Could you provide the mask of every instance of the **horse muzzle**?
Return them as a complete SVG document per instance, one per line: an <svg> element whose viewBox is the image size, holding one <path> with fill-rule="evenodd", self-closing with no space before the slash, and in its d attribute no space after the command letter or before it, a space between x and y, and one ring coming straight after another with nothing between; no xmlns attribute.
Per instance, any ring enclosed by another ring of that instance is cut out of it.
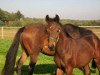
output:
<svg viewBox="0 0 100 75"><path fill-rule="evenodd" d="M51 51L56 49L55 48L53 45L48 47Z"/></svg>
<svg viewBox="0 0 100 75"><path fill-rule="evenodd" d="M58 42L58 39L57 39L50 37L49 40L49 44L48 48L51 50L55 50L56 43Z"/></svg>
<svg viewBox="0 0 100 75"><path fill-rule="evenodd" d="M51 50L55 50L55 42L52 42L51 44L50 42L48 48Z"/></svg>

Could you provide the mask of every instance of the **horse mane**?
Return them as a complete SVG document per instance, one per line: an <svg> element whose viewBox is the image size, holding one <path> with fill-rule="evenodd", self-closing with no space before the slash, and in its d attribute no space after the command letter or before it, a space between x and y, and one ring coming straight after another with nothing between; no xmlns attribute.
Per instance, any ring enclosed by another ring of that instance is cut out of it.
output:
<svg viewBox="0 0 100 75"><path fill-rule="evenodd" d="M72 24L65 24L64 26L63 24L64 33L65 31L66 35L70 36L71 38L76 39L86 36L93 35L94 33L92 31L85 28L79 27Z"/></svg>

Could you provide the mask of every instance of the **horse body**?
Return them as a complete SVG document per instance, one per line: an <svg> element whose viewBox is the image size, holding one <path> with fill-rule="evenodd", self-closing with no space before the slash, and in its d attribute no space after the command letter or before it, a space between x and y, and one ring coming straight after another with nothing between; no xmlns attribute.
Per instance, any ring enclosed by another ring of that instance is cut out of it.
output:
<svg viewBox="0 0 100 75"><path fill-rule="evenodd" d="M35 52L33 52L35 50L35 51L42 51L43 47L45 47L47 43L48 44L47 40L48 40L48 36L45 30L45 26L42 26L42 25L41 26L39 25L39 26L32 26L32 25L26 26L21 36L21 40L23 45L26 45L28 47L34 48L32 50L28 50L28 53L31 55L34 54ZM28 46L28 45L30 45ZM35 48L35 49L34 49ZM32 51L32 52L31 52Z"/></svg>
<svg viewBox="0 0 100 75"><path fill-rule="evenodd" d="M63 71L65 70L67 74L68 75L72 75L73 70L75 67L78 68L83 68L84 74L86 75L90 75L90 70L89 65L88 65L91 60L94 59L95 59L99 72L100 70L100 41L99 39L92 31L86 30L83 28L78 28L77 26L78 30L76 29L69 30L74 27L72 26L70 27L68 32L67 28L64 29L62 25L57 21L53 20L51 22L51 18L50 21L48 16L46 16L48 25L47 31L49 35L49 44L47 44L51 47L55 47L55 58L54 58L56 65L57 63L57 68L56 75L63 75ZM58 16L57 16L58 18L60 17ZM71 30L71 34L70 32ZM77 32L74 32L75 31ZM78 35L80 36L77 36Z"/></svg>
<svg viewBox="0 0 100 75"><path fill-rule="evenodd" d="M89 67L87 67L90 61L91 61L94 57L98 66L98 69L100 69L100 43L99 39L96 38L94 42L94 40L93 37L94 39L93 35L83 37L75 40L76 39L69 38L69 36L67 36L64 34L65 33L61 31L59 34L59 42L58 40L56 48L56 53L55 58L54 58L56 63L58 66L58 68L62 69L62 67L63 67L65 71L66 71L68 75L72 75L73 68L83 68L83 66L86 71L85 75L90 75L89 71ZM59 62L61 63L58 63Z"/></svg>
<svg viewBox="0 0 100 75"><path fill-rule="evenodd" d="M77 67L81 68L88 64L90 62L91 58L92 58L94 57L90 57L94 55L94 47L91 47L91 44L88 42L86 42L88 41L82 38L75 40L71 38L66 38L65 39L66 35L62 35L62 33L60 33L59 36L59 40L56 47L58 48L56 50L58 51L56 52L59 58L63 58L61 59L65 66L66 65L72 65L72 67ZM83 37L86 38L90 38L88 37Z"/></svg>
<svg viewBox="0 0 100 75"><path fill-rule="evenodd" d="M3 74L1 75L13 75L14 73L14 68L16 57L17 52L19 44L20 43L23 50L21 51L23 51L21 56L17 63L17 69L18 75L22 75L22 71L21 73L23 63L25 62L28 56L30 56L30 63L28 69L28 75L32 75L34 70L34 67L37 61L37 58L40 52L41 52L47 55L54 55L55 51L50 51L47 44L48 44L48 36L46 32L46 26L41 24L36 24L34 25L28 25L22 28L20 28L16 34L12 44L8 51L6 58L5 67L4 65Z"/></svg>

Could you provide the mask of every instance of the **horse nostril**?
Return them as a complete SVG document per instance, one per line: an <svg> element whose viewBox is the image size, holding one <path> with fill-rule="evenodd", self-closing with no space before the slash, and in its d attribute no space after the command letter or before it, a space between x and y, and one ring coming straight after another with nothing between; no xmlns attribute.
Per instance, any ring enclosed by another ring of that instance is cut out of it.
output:
<svg viewBox="0 0 100 75"><path fill-rule="evenodd" d="M54 50L54 46L50 46L48 47L50 50Z"/></svg>

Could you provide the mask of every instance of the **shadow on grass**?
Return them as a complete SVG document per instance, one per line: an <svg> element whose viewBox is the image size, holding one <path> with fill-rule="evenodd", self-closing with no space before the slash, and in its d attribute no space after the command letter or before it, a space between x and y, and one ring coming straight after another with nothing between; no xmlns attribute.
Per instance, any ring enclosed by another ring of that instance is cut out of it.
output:
<svg viewBox="0 0 100 75"><path fill-rule="evenodd" d="M34 74L38 74L36 75L41 74L45 74L54 75L54 73L56 69L56 65L54 64L40 64L35 66ZM28 69L28 65L23 65L22 71L23 73L23 75L27 75Z"/></svg>
<svg viewBox="0 0 100 75"><path fill-rule="evenodd" d="M39 74L41 75L42 73L43 75L46 74L50 75L54 75L54 73L56 69L56 65L54 64L38 64L40 65L36 65L34 70L34 74L40 75ZM23 73L23 75L28 75L28 65L23 65L22 71ZM90 69L91 73L96 73L96 69Z"/></svg>

